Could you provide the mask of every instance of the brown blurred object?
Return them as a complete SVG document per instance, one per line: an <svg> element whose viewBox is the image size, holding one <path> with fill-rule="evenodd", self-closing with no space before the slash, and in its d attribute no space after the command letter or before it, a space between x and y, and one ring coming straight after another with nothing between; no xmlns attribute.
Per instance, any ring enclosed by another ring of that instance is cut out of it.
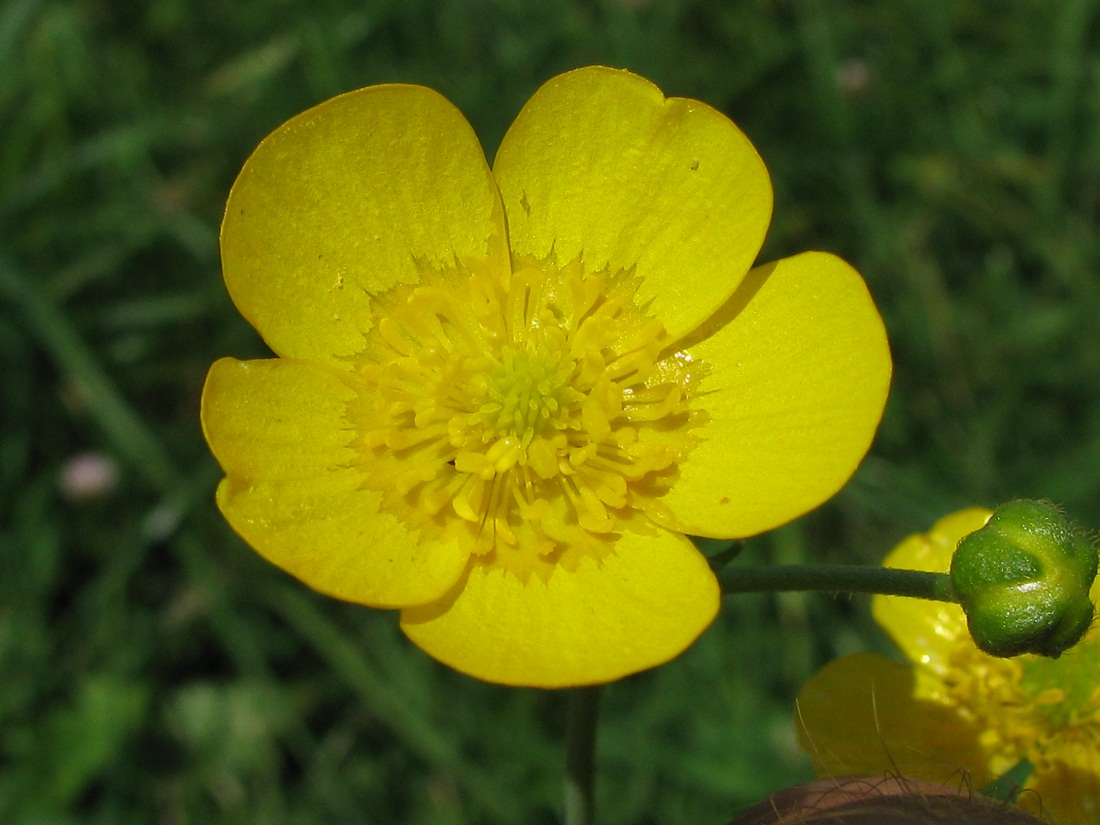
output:
<svg viewBox="0 0 1100 825"><path fill-rule="evenodd" d="M867 776L825 779L779 791L737 816L728 825L813 825L818 822L833 825L981 825L1045 825L1044 821L1012 805L982 797L971 789L894 777Z"/></svg>

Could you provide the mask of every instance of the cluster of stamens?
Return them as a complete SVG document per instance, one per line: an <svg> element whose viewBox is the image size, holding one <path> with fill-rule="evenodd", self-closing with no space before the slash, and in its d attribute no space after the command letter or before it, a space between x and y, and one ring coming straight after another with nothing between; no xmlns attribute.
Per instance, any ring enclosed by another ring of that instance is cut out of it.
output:
<svg viewBox="0 0 1100 825"><path fill-rule="evenodd" d="M1059 752L1081 747L1092 750L1100 746L1100 684L1096 680L1100 673L1100 650L1094 642L1079 645L1058 660L1035 656L1001 659L988 656L967 645L960 645L951 657L951 666L945 677L948 697L958 710L980 731L981 743L992 758L993 775L1004 774L1025 756L1039 769L1048 769L1058 758Z"/></svg>
<svg viewBox="0 0 1100 825"><path fill-rule="evenodd" d="M524 579L534 571L547 576L554 565L574 566L584 555L602 556L615 533L656 505L676 474L676 465L694 444L691 432L700 414L689 407L701 370L684 353L668 351L671 343L662 325L634 303L637 281L627 271L587 273L579 261L564 266L531 260L501 274L488 267L425 272L419 285L394 289L374 300L375 323L358 367L358 401L348 414L371 470L367 484L383 492L388 508L413 529L465 543L471 553L498 563Z"/></svg>

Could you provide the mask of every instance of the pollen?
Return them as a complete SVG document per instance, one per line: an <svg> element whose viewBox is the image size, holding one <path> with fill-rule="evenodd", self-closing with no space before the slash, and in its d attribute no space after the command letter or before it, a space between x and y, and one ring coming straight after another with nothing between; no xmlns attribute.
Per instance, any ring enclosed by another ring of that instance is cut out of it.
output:
<svg viewBox="0 0 1100 825"><path fill-rule="evenodd" d="M676 477L678 464L695 445L703 413L691 408L705 367L675 348L660 322L635 300L639 281L627 270L588 272L580 260L561 266L550 261L518 260L510 272L498 272L485 265L458 265L442 272L425 267L420 282L374 296L367 346L355 362L357 398L347 416L367 472L367 485L383 494L388 508L411 528L437 538L457 540L482 562L497 564L526 580L532 573L547 578L557 564L572 570L586 556L602 558L623 529L646 529L647 518Z"/></svg>

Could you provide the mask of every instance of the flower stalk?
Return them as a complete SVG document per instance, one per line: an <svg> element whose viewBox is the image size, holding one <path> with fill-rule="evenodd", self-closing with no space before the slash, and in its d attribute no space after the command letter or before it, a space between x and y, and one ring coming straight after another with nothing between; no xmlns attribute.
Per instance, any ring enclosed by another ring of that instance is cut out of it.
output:
<svg viewBox="0 0 1100 825"><path fill-rule="evenodd" d="M575 688L569 692L567 714L564 825L593 825L595 818L595 746L602 685Z"/></svg>
<svg viewBox="0 0 1100 825"><path fill-rule="evenodd" d="M1079 641L1092 624L1095 609L1089 592L1097 573L1097 552L1088 537L1049 502L1017 500L1002 505L977 529L962 537L953 551L949 573L849 565L801 565L719 569L716 574L722 592L811 591L846 592L909 597L960 604L966 614L969 631L978 647L992 656L1009 658L1026 652L1056 658Z"/></svg>
<svg viewBox="0 0 1100 825"><path fill-rule="evenodd" d="M938 601L958 602L949 574L851 565L780 565L742 568L726 568L717 573L722 593L812 591L863 593L912 597Z"/></svg>

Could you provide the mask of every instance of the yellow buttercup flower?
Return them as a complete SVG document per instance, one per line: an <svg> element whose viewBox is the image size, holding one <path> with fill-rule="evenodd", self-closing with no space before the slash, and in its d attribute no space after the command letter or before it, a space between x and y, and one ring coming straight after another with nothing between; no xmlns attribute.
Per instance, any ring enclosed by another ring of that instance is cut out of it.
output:
<svg viewBox="0 0 1100 825"><path fill-rule="evenodd" d="M664 662L686 648L712 621L720 598L716 579L685 534L737 538L772 528L816 506L844 484L870 443L886 397L891 362L881 321L859 275L835 256L810 252L750 270L770 219L772 195L766 168L747 139L726 117L701 103L671 97L629 72L596 67L557 76L536 92L507 133L490 170L472 129L453 106L431 89L400 84L371 87L337 97L293 119L267 138L249 159L231 192L222 229L223 272L231 297L278 357L260 361L220 360L209 372L201 410L206 437L226 474L216 499L227 520L261 555L320 591L369 606L398 609L406 636L439 660L484 680L553 687L603 682Z"/></svg>
<svg viewBox="0 0 1100 825"><path fill-rule="evenodd" d="M966 775L974 787L981 787L1027 758L1034 768L1018 804L1052 817L1059 825L1093 825L1100 820L1100 632L1095 625L1077 645L1055 659L1029 654L1006 660L982 653L971 639L963 612L959 605L900 597L874 596L872 613L910 661L908 666L874 654L854 654L831 663L805 685L798 699L797 724L801 740L820 775L893 772L919 779L946 781ZM984 526L992 512L975 507L941 519L928 534L908 538L885 559L884 566L939 572L948 570L955 546L966 535ZM1092 598L1100 597L1100 589L1094 584Z"/></svg>

